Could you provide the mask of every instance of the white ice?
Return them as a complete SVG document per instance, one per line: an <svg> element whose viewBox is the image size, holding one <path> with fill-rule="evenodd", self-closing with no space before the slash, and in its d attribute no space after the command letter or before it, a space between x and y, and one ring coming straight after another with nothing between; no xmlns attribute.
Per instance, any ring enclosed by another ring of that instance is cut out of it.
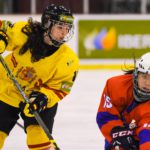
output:
<svg viewBox="0 0 150 150"><path fill-rule="evenodd" d="M97 126L96 121L96 115L100 100L100 97L106 81L108 78L122 73L121 71L107 70L86 71L80 70L74 85L70 94L64 99L60 102L55 120L54 128L53 132L53 136L57 142L61 150L103 150L104 143L104 139ZM26 137L24 132L21 128L16 125L7 139L4 146L3 150L28 150L26 143ZM22 122L20 119L19 121L21 124Z"/></svg>

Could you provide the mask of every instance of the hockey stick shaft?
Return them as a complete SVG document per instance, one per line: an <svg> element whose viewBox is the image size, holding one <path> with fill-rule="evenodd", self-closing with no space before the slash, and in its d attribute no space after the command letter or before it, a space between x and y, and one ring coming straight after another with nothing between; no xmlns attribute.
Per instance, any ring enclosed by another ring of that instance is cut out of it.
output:
<svg viewBox="0 0 150 150"><path fill-rule="evenodd" d="M16 123L20 128L24 129L24 126L18 122Z"/></svg>
<svg viewBox="0 0 150 150"><path fill-rule="evenodd" d="M15 77L12 73L8 66L7 65L3 57L2 56L1 54L0 56L0 61L7 73L9 77L13 82L16 87L25 101L26 103L30 103L30 102L23 90L21 86L18 82ZM42 128L50 140L54 140L48 129L43 121L40 116L38 112L36 111L33 112L33 113L35 117L35 119L36 119L38 123Z"/></svg>

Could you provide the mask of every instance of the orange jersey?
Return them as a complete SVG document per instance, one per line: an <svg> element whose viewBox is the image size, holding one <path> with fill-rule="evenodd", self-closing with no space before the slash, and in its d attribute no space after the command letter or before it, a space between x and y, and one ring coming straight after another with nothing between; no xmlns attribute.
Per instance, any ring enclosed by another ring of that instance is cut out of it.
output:
<svg viewBox="0 0 150 150"><path fill-rule="evenodd" d="M150 149L150 101L149 101L142 103L137 103L134 98L133 93L133 75L131 74L125 74L127 75L122 75L114 77L108 79L106 85L102 94L101 100L98 111L97 116L97 123L102 133L108 142L111 142L112 140L110 133L112 129L116 126L124 126L124 123L125 124L129 125L133 119L136 123L136 128L132 130L134 130L134 135L135 139L139 141L139 146L140 150L146 150Z"/></svg>

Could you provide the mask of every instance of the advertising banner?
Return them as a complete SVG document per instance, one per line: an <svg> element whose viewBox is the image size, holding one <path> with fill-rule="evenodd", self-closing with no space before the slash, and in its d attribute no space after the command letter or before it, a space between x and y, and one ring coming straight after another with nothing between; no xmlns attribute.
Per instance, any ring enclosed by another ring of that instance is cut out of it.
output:
<svg viewBox="0 0 150 150"><path fill-rule="evenodd" d="M78 52L79 58L97 58L95 59L102 58L131 58L135 57L136 58L140 56L144 53L150 51L150 20L79 20L78 23Z"/></svg>

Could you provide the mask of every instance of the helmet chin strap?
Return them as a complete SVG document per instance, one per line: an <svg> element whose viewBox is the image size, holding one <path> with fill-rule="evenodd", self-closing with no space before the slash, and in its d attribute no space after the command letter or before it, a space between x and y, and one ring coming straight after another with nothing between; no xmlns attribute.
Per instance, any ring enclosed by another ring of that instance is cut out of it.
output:
<svg viewBox="0 0 150 150"><path fill-rule="evenodd" d="M142 96L142 94L138 94L142 91L138 90L138 93L134 88L133 92L135 100L140 103L143 102L148 101L150 98L150 97L146 96L144 96L144 92Z"/></svg>
<svg viewBox="0 0 150 150"><path fill-rule="evenodd" d="M44 42L49 45L53 45L53 44L50 38L48 33L46 31L44 34Z"/></svg>
<svg viewBox="0 0 150 150"><path fill-rule="evenodd" d="M53 44L48 34L45 36L44 37L44 42L49 45L53 45Z"/></svg>
<svg viewBox="0 0 150 150"><path fill-rule="evenodd" d="M59 42L53 39L50 32L50 29L47 29L47 31L45 31L44 36L44 42L49 45L52 46L52 45L56 47L59 47L62 43Z"/></svg>
<svg viewBox="0 0 150 150"><path fill-rule="evenodd" d="M60 47L61 43L62 44L64 43L59 42L52 37L49 31L48 30L47 35L49 38L50 44L56 47Z"/></svg>

